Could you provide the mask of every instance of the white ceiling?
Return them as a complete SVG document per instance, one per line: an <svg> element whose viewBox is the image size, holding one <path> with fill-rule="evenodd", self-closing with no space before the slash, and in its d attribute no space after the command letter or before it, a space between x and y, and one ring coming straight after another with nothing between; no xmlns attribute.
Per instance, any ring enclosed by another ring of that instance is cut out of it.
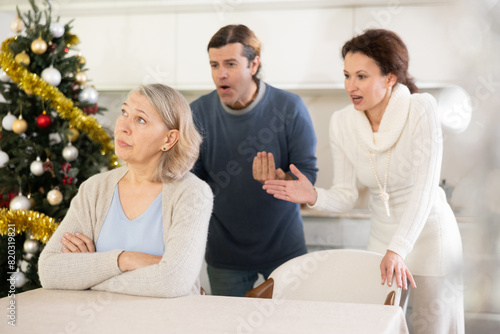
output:
<svg viewBox="0 0 500 334"><path fill-rule="evenodd" d="M338 7L358 5L362 6L387 6L388 0L216 0L108 0L51 0L54 12L58 12L62 15L75 13L80 14L107 14L143 11L143 12L160 11L198 11L205 10L209 7L213 9L216 6L237 6L238 10L261 9L285 9L316 7ZM14 11L17 5L23 11L30 8L28 0L0 0L0 11ZM402 5L449 3L456 2L460 0L399 0L398 3ZM41 7L45 6L45 0L36 0L36 3Z"/></svg>

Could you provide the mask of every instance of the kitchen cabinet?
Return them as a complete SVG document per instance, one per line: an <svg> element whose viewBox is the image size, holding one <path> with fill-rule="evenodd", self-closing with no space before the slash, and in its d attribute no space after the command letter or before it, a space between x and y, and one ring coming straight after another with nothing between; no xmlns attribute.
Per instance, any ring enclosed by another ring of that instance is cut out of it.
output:
<svg viewBox="0 0 500 334"><path fill-rule="evenodd" d="M98 90L128 90L139 83L158 82L169 84L183 91L210 91L213 87L206 47L212 35L221 27L228 24L245 24L255 31L262 43L262 78L270 84L289 90L330 91L343 88L343 63L339 51L345 41L369 27L387 28L396 31L408 45L411 59L410 71L422 88L441 87L460 78L463 66L463 56L467 55L465 27L455 18L461 13L459 6L451 4L427 5L408 5L404 3L393 6L326 6L322 5L282 10L278 3L268 8L243 3L193 10L182 10L130 13L118 13L110 15L84 15L76 17L73 30L81 39L80 52L88 60L89 76Z"/></svg>
<svg viewBox="0 0 500 334"><path fill-rule="evenodd" d="M426 88L443 87L446 83L457 82L463 74L464 66L464 59L467 55L471 40L468 24L458 18L464 16L463 9L455 5L404 6L400 5L377 7L364 7L356 8L354 14L354 32L357 34L369 28L380 28L395 31L401 37L408 47L410 58L410 64L409 73L416 79L417 83Z"/></svg>
<svg viewBox="0 0 500 334"><path fill-rule="evenodd" d="M385 1L377 0L355 1L309 1L287 0L264 1L252 0L213 0L181 1L165 1L123 2L118 9L113 1L70 2L54 6L55 15L62 15L61 23L75 18L73 31L82 40L77 50L87 59L90 83L101 91L126 91L141 83L162 82L184 91L207 91L213 89L206 47L211 36L221 27L228 24L247 24L262 41L262 78L271 84L289 90L326 93L343 88L343 63L339 51L345 41L369 27L389 28L400 34L410 50L410 71L422 88L442 87L461 78L465 58L482 45L479 37L484 27L470 20L456 18L465 16L463 6L452 0L422 1Z"/></svg>
<svg viewBox="0 0 500 334"><path fill-rule="evenodd" d="M80 38L81 44L77 45L78 50L87 62L89 84L95 85L98 90L127 91L140 84L144 84L158 82L170 85L175 85L176 81L174 69L176 65L176 15L170 14L155 15L153 14L141 15L127 14L125 15L98 15L77 17L74 22L72 32ZM60 22L70 21L65 19Z"/></svg>
<svg viewBox="0 0 500 334"><path fill-rule="evenodd" d="M210 39L217 30L228 24L244 24L254 31L261 41L262 45L261 59L262 63L261 76L265 81L281 88L296 89L331 88L343 80L343 66L339 46L349 38L352 24L352 10L343 8L255 11L217 13L186 13L178 16L177 83L179 89L200 88L212 89L213 83L211 78L207 48Z"/></svg>

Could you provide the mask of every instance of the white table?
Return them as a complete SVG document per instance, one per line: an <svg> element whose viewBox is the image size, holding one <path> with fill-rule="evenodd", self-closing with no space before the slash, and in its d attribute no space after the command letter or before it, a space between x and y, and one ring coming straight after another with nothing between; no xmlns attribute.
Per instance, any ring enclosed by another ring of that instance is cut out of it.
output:
<svg viewBox="0 0 500 334"><path fill-rule="evenodd" d="M0 299L0 308L5 315L10 300L15 300L16 328L10 326L4 314L0 319L0 333L92 333L183 333L214 333L218 334L231 333L251 334L256 333L284 333L288 334L299 333L359 334L374 333L408 333L403 312L399 307L378 305L261 299L211 296L191 296L174 299L151 298L92 291L71 291L38 289L15 295L15 299L4 298Z"/></svg>

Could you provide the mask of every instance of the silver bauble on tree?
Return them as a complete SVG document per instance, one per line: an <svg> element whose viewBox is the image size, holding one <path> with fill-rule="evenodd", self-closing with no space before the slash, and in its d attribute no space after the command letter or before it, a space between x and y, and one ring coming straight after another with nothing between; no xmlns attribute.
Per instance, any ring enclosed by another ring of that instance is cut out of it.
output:
<svg viewBox="0 0 500 334"><path fill-rule="evenodd" d="M57 22L52 22L50 25L50 29L49 27L50 32L54 38L59 38L63 36L65 32L64 26L61 23Z"/></svg>
<svg viewBox="0 0 500 334"><path fill-rule="evenodd" d="M23 245L23 248L26 253L35 254L39 252L40 246L38 241L33 239L26 239Z"/></svg>
<svg viewBox="0 0 500 334"><path fill-rule="evenodd" d="M18 196L14 197L11 201L9 207L12 210L29 210L31 207L31 203L27 197L22 195L21 191Z"/></svg>
<svg viewBox="0 0 500 334"><path fill-rule="evenodd" d="M41 157L37 157L37 159L30 164L30 170L35 176L39 176L43 174L44 172L43 163L40 158Z"/></svg>
<svg viewBox="0 0 500 334"><path fill-rule="evenodd" d="M71 142L69 142L67 146L63 149L62 154L63 157L66 161L71 162L77 159L79 154L78 149L71 144Z"/></svg>
<svg viewBox="0 0 500 334"><path fill-rule="evenodd" d="M2 128L5 130L12 131L12 128L13 124L17 119L17 117L11 114L10 111L9 111L6 116L3 117L2 122Z"/></svg>
<svg viewBox="0 0 500 334"><path fill-rule="evenodd" d="M24 286L27 281L27 279L24 273L18 270L18 271L13 274L15 282L15 286L16 288L20 288Z"/></svg>
<svg viewBox="0 0 500 334"><path fill-rule="evenodd" d="M93 104L97 103L98 99L98 93L95 88L91 87L86 87L80 92L79 96L79 100L82 102L88 103L89 104Z"/></svg>
<svg viewBox="0 0 500 334"><path fill-rule="evenodd" d="M10 24L10 28L13 32L17 34L21 32L25 27L24 22L17 16Z"/></svg>
<svg viewBox="0 0 500 334"><path fill-rule="evenodd" d="M51 66L43 70L41 74L43 80L44 80L48 83L53 86L57 86L60 84L62 77L61 78L61 73L55 68L51 65Z"/></svg>
<svg viewBox="0 0 500 334"><path fill-rule="evenodd" d="M3 151L0 148L0 168L5 167L9 161L10 159L7 153Z"/></svg>

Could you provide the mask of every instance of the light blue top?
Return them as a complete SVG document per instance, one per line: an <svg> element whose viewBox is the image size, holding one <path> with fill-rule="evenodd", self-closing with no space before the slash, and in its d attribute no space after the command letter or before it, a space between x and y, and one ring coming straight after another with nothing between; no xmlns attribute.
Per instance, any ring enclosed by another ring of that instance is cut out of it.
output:
<svg viewBox="0 0 500 334"><path fill-rule="evenodd" d="M163 256L165 249L163 241L162 195L161 192L144 213L137 218L132 220L128 219L125 214L121 205L118 189L118 185L116 185L112 201L96 244L96 252L103 252L118 249L122 249L126 251L134 251L154 255Z"/></svg>

